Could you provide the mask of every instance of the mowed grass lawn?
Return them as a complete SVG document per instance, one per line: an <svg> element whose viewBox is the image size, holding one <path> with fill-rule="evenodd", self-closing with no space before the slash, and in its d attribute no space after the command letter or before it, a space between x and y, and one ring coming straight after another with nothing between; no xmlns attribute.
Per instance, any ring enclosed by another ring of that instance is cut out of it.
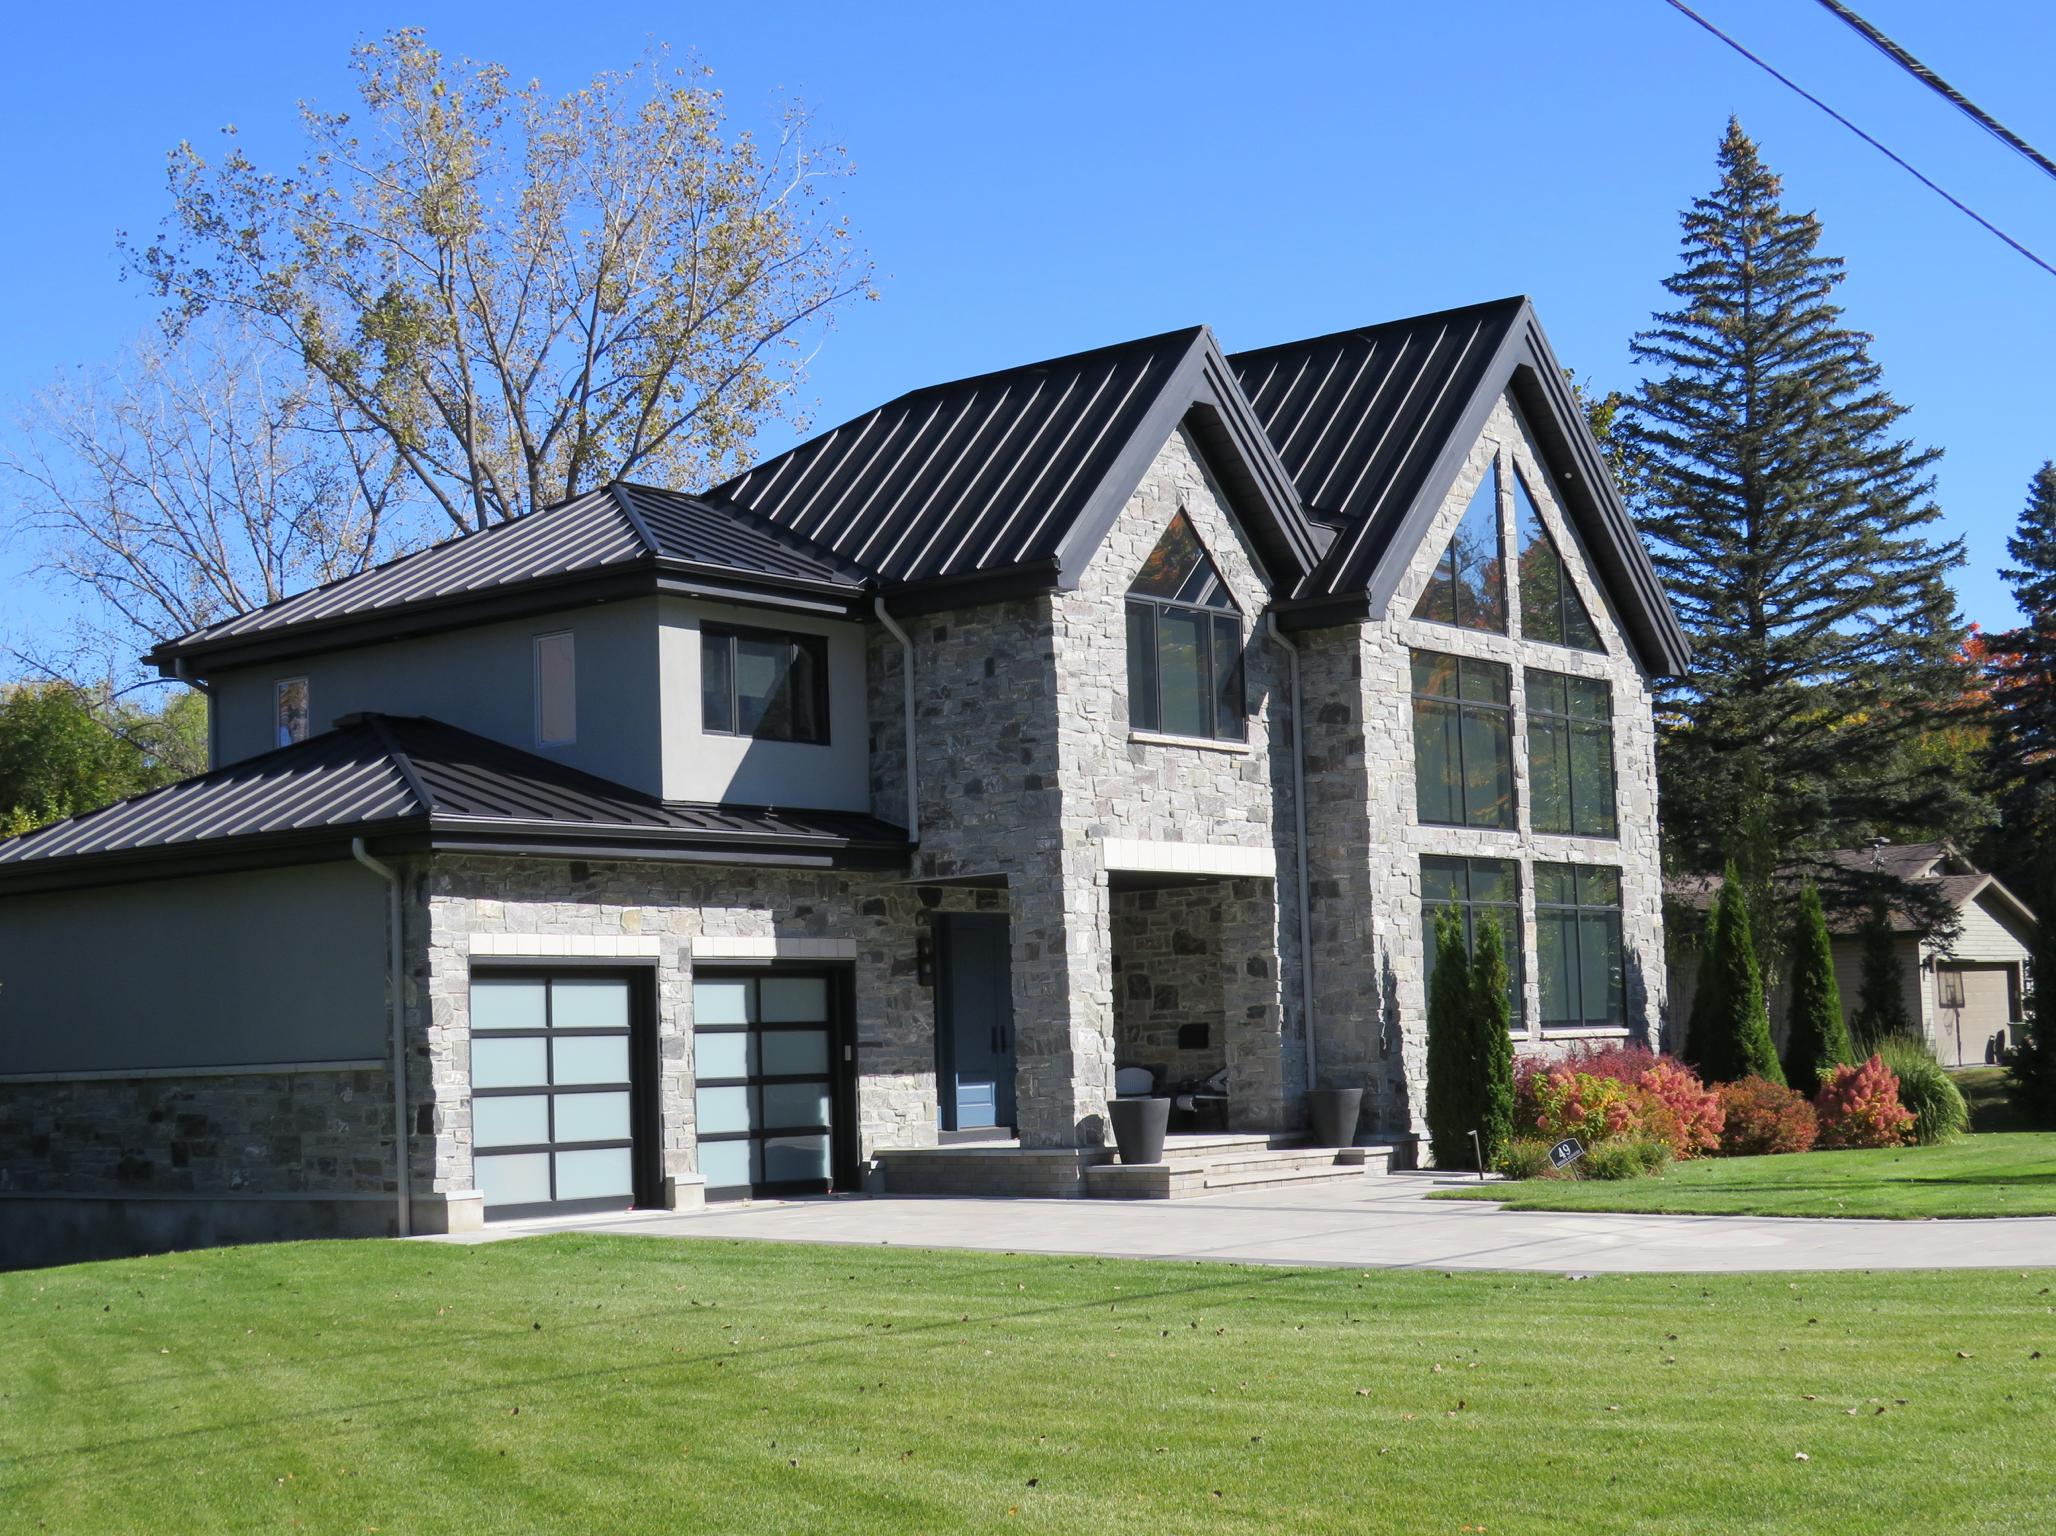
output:
<svg viewBox="0 0 2056 1536"><path fill-rule="evenodd" d="M2056 1271L1608 1278L1319 1270L581 1236L466 1247L365 1241L226 1250L0 1275L0 1532L797 1532L1462 1533L2047 1531L2056 1458Z"/></svg>
<svg viewBox="0 0 2056 1536"><path fill-rule="evenodd" d="M1712 1158L1674 1164L1665 1176L1617 1181L1534 1180L1436 1192L1435 1198L1489 1199L1513 1209L1916 1219L2056 1214L2056 1133L1972 1135L1950 1145L1741 1158Z"/></svg>

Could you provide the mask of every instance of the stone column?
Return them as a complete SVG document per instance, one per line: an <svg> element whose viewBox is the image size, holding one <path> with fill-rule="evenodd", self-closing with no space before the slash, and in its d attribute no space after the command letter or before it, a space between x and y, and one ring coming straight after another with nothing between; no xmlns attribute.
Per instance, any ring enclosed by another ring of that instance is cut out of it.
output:
<svg viewBox="0 0 2056 1536"><path fill-rule="evenodd" d="M1279 944L1278 880L1238 879L1221 882L1219 927L1223 1022L1228 1055L1230 1128L1235 1131L1276 1132L1290 1129L1301 1119L1300 1097L1304 1084L1303 1034L1298 1001L1282 995Z"/></svg>
<svg viewBox="0 0 2056 1536"><path fill-rule="evenodd" d="M1023 1147L1097 1147L1111 1140L1105 1111L1113 1074L1111 942L1107 878L1096 849L1089 845L1047 851L1031 862L1028 874L1013 890L1013 986L1017 1063L1017 1117Z"/></svg>

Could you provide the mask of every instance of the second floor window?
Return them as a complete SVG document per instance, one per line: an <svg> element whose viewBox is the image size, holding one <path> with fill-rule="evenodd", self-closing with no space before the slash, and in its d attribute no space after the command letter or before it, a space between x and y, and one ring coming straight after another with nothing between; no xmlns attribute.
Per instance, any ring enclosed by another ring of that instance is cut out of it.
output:
<svg viewBox="0 0 2056 1536"><path fill-rule="evenodd" d="M1418 820L1424 823L1510 829L1515 826L1511 734L1510 673L1506 665L1426 651L1411 653Z"/></svg>
<svg viewBox="0 0 2056 1536"><path fill-rule="evenodd" d="M1617 868L1538 862L1534 867L1537 938L1542 1023L1546 1027L1614 1027L1624 1023L1620 872Z"/></svg>
<svg viewBox="0 0 2056 1536"><path fill-rule="evenodd" d="M1503 543L1500 519L1499 470L1496 460L1487 470L1424 589L1412 617L1466 628L1506 633L1507 621Z"/></svg>
<svg viewBox="0 0 2056 1536"><path fill-rule="evenodd" d="M1246 737L1241 615L1187 516L1178 512L1130 589L1126 603L1130 721L1133 729L1188 737L1240 741Z"/></svg>
<svg viewBox="0 0 2056 1536"><path fill-rule="evenodd" d="M576 740L576 671L574 634L568 632L535 637L536 711L538 741L544 745L564 745Z"/></svg>
<svg viewBox="0 0 2056 1536"><path fill-rule="evenodd" d="M1618 837L1611 715L1611 690L1608 682L1531 668L1524 672L1528 722L1531 827L1537 833L1613 838Z"/></svg>
<svg viewBox="0 0 2056 1536"><path fill-rule="evenodd" d="M821 636L703 625L700 631L703 732L823 745L829 741L826 639Z"/></svg>
<svg viewBox="0 0 2056 1536"><path fill-rule="evenodd" d="M276 746L282 747L304 741L309 733L310 699L308 678L278 680L275 687Z"/></svg>

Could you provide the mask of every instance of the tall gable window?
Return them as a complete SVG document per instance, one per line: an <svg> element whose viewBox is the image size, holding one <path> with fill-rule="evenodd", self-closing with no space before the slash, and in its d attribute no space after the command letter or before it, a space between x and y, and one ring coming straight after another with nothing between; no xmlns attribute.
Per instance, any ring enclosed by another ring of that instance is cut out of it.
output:
<svg viewBox="0 0 2056 1536"><path fill-rule="evenodd" d="M1616 868L1539 862L1534 867L1541 1016L1545 1027L1615 1027L1624 1022L1620 871Z"/></svg>
<svg viewBox="0 0 2056 1536"><path fill-rule="evenodd" d="M702 673L702 728L705 733L745 736L756 739L821 744L829 742L826 643L822 636L705 625L700 630Z"/></svg>
<svg viewBox="0 0 2056 1536"><path fill-rule="evenodd" d="M1529 668L1524 673L1528 720L1531 827L1536 833L1618 837L1611 715L1611 687L1606 681Z"/></svg>
<svg viewBox="0 0 2056 1536"><path fill-rule="evenodd" d="M1518 473L1513 476L1516 511L1523 636L1527 639L1590 651L1603 651L1596 629L1552 536Z"/></svg>
<svg viewBox="0 0 2056 1536"><path fill-rule="evenodd" d="M1240 613L1185 512L1177 513L1130 589L1126 603L1130 718L1133 729L1204 739L1244 740L1246 710Z"/></svg>
<svg viewBox="0 0 2056 1536"><path fill-rule="evenodd" d="M308 678L280 679L275 686L275 700L276 746L283 747L304 741L309 734L310 700Z"/></svg>
<svg viewBox="0 0 2056 1536"><path fill-rule="evenodd" d="M1510 673L1506 665L1420 650L1411 653L1418 818L1420 822L1508 829L1515 825L1511 741Z"/></svg>
<svg viewBox="0 0 2056 1536"><path fill-rule="evenodd" d="M1434 935L1436 918L1442 910L1454 910L1460 919L1467 953L1474 954L1478 922L1489 912L1498 922L1508 968L1511 1022L1518 1028L1526 1016L1522 1001L1523 950L1517 865L1513 861L1451 857L1423 856L1421 869L1424 919L1426 989L1431 993L1437 956Z"/></svg>
<svg viewBox="0 0 2056 1536"><path fill-rule="evenodd" d="M1478 487L1417 604L1413 617L1463 628L1505 633L1508 627L1499 496L1499 469L1495 460Z"/></svg>
<svg viewBox="0 0 2056 1536"><path fill-rule="evenodd" d="M574 635L568 632L536 637L534 642L536 689L536 714L538 741L544 745L560 745L574 743L576 736L576 676Z"/></svg>

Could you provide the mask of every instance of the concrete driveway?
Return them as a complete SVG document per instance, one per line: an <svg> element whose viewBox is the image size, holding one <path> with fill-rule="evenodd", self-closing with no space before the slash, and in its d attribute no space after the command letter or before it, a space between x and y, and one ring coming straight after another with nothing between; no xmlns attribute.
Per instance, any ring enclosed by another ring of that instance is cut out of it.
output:
<svg viewBox="0 0 2056 1536"><path fill-rule="evenodd" d="M1891 1221L1507 1212L1487 1203L1427 1200L1448 1174L1401 1173L1310 1187L1163 1201L836 1197L717 1206L695 1213L642 1212L490 1224L483 1232L420 1240L475 1244L563 1230L639 1235L1318 1266L1500 1270L1577 1273L2056 1267L2056 1217L1943 1221Z"/></svg>

